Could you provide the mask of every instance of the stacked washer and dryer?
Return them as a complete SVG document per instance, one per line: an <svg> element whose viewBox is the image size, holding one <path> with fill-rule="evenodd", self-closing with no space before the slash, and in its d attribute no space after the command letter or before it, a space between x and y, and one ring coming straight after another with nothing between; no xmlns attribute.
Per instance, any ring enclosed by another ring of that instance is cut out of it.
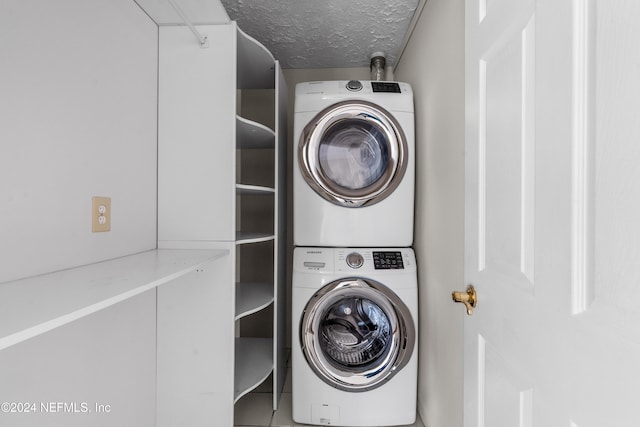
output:
<svg viewBox="0 0 640 427"><path fill-rule="evenodd" d="M414 114L412 88L406 83L378 81L326 81L302 83L296 86L294 121L294 142L296 146L293 185L294 225L294 260L292 280L292 401L294 421L307 424L351 426L381 426L413 424L416 416L418 291L416 262L412 248L414 215Z"/></svg>

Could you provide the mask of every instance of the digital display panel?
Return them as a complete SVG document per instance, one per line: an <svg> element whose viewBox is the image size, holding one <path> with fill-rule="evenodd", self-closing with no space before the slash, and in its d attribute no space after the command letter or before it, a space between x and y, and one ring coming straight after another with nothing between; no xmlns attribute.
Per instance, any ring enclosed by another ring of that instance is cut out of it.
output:
<svg viewBox="0 0 640 427"><path fill-rule="evenodd" d="M403 260L401 252L390 252L384 251L386 252L373 252L374 269L404 269Z"/></svg>
<svg viewBox="0 0 640 427"><path fill-rule="evenodd" d="M397 93L401 93L401 91L400 87L398 83L388 82L377 82L373 81L375 82L371 82L373 92L382 92Z"/></svg>

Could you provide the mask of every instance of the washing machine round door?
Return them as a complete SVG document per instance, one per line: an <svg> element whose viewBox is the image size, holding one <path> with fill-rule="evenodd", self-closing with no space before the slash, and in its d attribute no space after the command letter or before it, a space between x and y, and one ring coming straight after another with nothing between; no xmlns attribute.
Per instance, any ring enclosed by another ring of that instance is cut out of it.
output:
<svg viewBox="0 0 640 427"><path fill-rule="evenodd" d="M397 187L403 178L407 165L407 145L406 138L398 122L389 112L377 105L364 101L345 101L330 106L322 111L303 129L298 146L298 161L302 175L310 187L319 195L329 201L340 206L351 207L360 207L375 204L389 196Z"/></svg>
<svg viewBox="0 0 640 427"><path fill-rule="evenodd" d="M340 390L359 392L375 389L388 381L404 367L411 357L415 341L415 332L413 320L408 308L393 291L377 281L361 278L345 278L325 285L309 300L302 315L300 331L301 348L310 367L326 383Z"/></svg>

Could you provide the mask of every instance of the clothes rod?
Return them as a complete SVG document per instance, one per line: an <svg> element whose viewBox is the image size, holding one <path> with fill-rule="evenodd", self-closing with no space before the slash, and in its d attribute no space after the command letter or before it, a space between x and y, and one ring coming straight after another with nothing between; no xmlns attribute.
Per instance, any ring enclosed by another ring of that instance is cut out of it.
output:
<svg viewBox="0 0 640 427"><path fill-rule="evenodd" d="M179 16L183 21L189 28L198 40L202 48L208 48L209 44L208 39L206 35L203 36L187 17L178 4L173 0L167 0Z"/></svg>

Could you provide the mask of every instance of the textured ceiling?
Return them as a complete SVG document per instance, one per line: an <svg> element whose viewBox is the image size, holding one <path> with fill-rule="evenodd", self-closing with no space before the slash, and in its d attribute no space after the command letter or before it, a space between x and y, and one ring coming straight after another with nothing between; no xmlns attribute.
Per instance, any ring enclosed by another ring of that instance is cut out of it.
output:
<svg viewBox="0 0 640 427"><path fill-rule="evenodd" d="M229 0L221 0L231 19L236 21L242 30L263 44L279 59L283 68L333 68L368 67L372 52L384 52L387 66L393 66L401 49L419 0Z"/></svg>

